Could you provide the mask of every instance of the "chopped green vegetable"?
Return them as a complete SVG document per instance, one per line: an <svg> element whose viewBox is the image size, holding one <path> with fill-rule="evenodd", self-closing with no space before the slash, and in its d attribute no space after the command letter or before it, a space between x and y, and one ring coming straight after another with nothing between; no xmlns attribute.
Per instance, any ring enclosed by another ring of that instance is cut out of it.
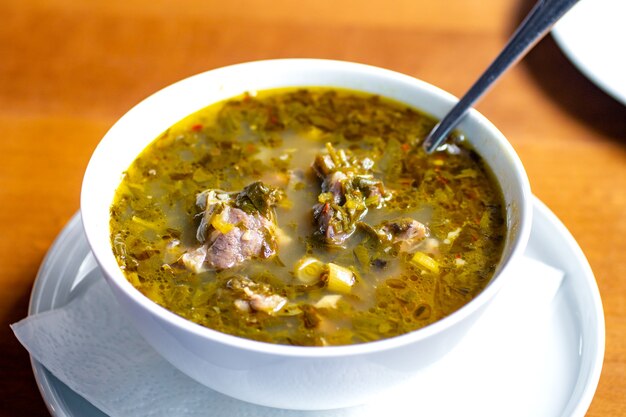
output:
<svg viewBox="0 0 626 417"><path fill-rule="evenodd" d="M316 302L314 306L319 309L324 308L329 309L333 309L337 308L337 304L342 297L342 295L336 294L326 294L328 295L324 295L321 299Z"/></svg>
<svg viewBox="0 0 626 417"><path fill-rule="evenodd" d="M370 253L369 255L369 250L363 245L359 245L355 247L353 251L355 255L361 266L366 273L367 271L368 273L371 260Z"/></svg>
<svg viewBox="0 0 626 417"><path fill-rule="evenodd" d="M235 226L234 224L228 222L224 215L228 211L222 211L221 213L213 215L212 219L210 224L217 230L221 233L225 234L231 231Z"/></svg>
<svg viewBox="0 0 626 417"><path fill-rule="evenodd" d="M283 195L280 189L269 187L261 182L257 181L243 188L241 192L237 194L234 205L248 213L260 212L263 216L268 217L269 209L282 199Z"/></svg>
<svg viewBox="0 0 626 417"><path fill-rule="evenodd" d="M329 291L346 294L351 293L352 287L356 282L356 278L353 271L347 268L332 263L328 263L327 281L327 287Z"/></svg>
<svg viewBox="0 0 626 417"><path fill-rule="evenodd" d="M438 274L440 269L439 267L439 263L434 259L428 255L422 252L417 252L411 257L411 262L425 270L433 273Z"/></svg>
<svg viewBox="0 0 626 417"><path fill-rule="evenodd" d="M297 262L295 268L295 272L296 278L306 285L311 285L316 283L320 281L327 267L323 263L316 259L312 257L306 257Z"/></svg>
<svg viewBox="0 0 626 417"><path fill-rule="evenodd" d="M158 225L153 222L148 221L136 216L132 216L132 221L146 228L155 230L158 229Z"/></svg>

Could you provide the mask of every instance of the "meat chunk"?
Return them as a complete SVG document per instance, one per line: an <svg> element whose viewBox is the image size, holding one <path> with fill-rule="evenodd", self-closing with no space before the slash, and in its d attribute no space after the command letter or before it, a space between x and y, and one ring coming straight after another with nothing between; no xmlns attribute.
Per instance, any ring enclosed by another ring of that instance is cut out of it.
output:
<svg viewBox="0 0 626 417"><path fill-rule="evenodd" d="M198 248L190 250L181 257L182 263L188 268L196 273L209 269L224 269L233 267L253 258L268 258L276 254L276 222L273 207L282 196L279 190L266 186L259 181L244 188L241 192L231 193L218 190L207 190L199 194L197 198L197 205L202 211L202 218L196 234L197 239L202 245Z"/></svg>
<svg viewBox="0 0 626 417"><path fill-rule="evenodd" d="M403 252L412 252L419 243L429 235L429 231L425 225L414 219L410 218L401 218L391 221L385 221L375 229L381 243L393 245Z"/></svg>
<svg viewBox="0 0 626 417"><path fill-rule="evenodd" d="M372 172L373 162L368 158L358 159L347 150L337 150L328 142L326 148L327 153L317 155L312 167L321 182L321 193L318 197L318 202L313 208L313 216L317 229L315 234L328 244L335 245L341 245L355 232L357 223L366 215L369 208L381 208L391 195L385 188L382 182L374 177Z"/></svg>
<svg viewBox="0 0 626 417"><path fill-rule="evenodd" d="M225 207L222 213L226 223L233 226L228 232L224 233L214 229L210 234L207 243L207 251L205 262L208 266L217 269L224 269L232 267L252 258L268 258L275 254L274 230L276 225L260 215L250 215L237 208Z"/></svg>
<svg viewBox="0 0 626 417"><path fill-rule="evenodd" d="M186 268L194 272L195 273L199 273L205 271L204 263L207 253L207 249L204 245L194 249L190 250L183 254L180 258L180 260Z"/></svg>
<svg viewBox="0 0 626 417"><path fill-rule="evenodd" d="M227 285L229 289L238 293L240 297L235 302L235 307L243 312L260 311L272 315L279 312L287 302L286 298L273 292L272 288L268 284L260 283L256 283L247 277L237 276L230 279Z"/></svg>

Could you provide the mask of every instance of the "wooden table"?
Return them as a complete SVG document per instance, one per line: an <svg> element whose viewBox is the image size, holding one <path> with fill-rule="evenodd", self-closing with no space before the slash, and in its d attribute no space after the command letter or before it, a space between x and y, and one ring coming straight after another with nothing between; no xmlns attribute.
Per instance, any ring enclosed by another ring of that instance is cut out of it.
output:
<svg viewBox="0 0 626 417"><path fill-rule="evenodd" d="M460 96L494 57L531 6L533 1L469 0L428 1L422 0L333 0L229 0L95 0L79 2L71 0L1 0L0 5L0 249L0 416L47 415L46 408L36 387L27 354L14 337L8 325L26 316L29 295L39 264L56 235L78 209L81 177L92 151L107 129L131 106L158 89L191 74L242 61L284 57L316 57L358 61L411 74ZM607 331L605 362L600 382L588 416L626 416L626 107L610 98L579 73L550 38L546 38L523 62L505 76L477 108L497 125L510 140L526 166L535 194L560 217L583 248L595 273L604 304Z"/></svg>

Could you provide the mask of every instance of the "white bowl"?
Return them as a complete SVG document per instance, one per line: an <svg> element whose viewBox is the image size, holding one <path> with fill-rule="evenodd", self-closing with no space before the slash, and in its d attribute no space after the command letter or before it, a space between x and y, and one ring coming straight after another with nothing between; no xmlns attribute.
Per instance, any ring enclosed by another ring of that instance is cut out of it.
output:
<svg viewBox="0 0 626 417"><path fill-rule="evenodd" d="M529 237L532 209L530 187L521 162L503 135L485 117L472 110L459 127L491 168L500 183L506 201L508 230L503 258L492 281L475 299L451 315L425 328L393 338L363 344L333 347L302 347L268 344L220 333L191 322L159 306L144 296L127 281L115 260L109 238L109 210L122 173L148 144L169 127L184 117L212 103L250 91L290 86L335 86L375 93L400 101L440 118L453 106L457 99L436 87L402 74L361 64L325 60L289 59L246 63L213 70L182 80L150 96L128 112L107 133L94 152L86 171L81 194L82 219L89 244L119 304L150 345L177 368L208 387L235 398L262 405L294 409L329 409L359 404L411 377L419 377L419 372L445 355L463 336L507 279L511 261L522 254Z"/></svg>

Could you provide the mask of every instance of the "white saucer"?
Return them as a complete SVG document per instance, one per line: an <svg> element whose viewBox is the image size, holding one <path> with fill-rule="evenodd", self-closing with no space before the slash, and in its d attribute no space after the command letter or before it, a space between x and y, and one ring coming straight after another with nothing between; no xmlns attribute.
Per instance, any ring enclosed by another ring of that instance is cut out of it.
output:
<svg viewBox="0 0 626 417"><path fill-rule="evenodd" d="M542 357L524 358L525 362L536 363L537 373L528 386L520 385L513 373L508 376L509 380L489 381L501 385L514 387L512 408L526 407L532 416L584 416L590 404L597 386L603 361L605 336L604 319L598 288L591 270L580 248L564 226L539 200L535 199L532 232L526 255L565 271L565 278L552 304L550 314L536 330L538 334L533 335L533 326L529 326L529 339L544 337L538 349L530 349L528 354ZM54 242L42 264L33 288L29 309L31 315L64 305L80 291L85 278L100 275L88 273L97 267L83 234L80 215L76 214ZM101 412L53 376L38 361L32 360L33 370L44 400L53 416L104 416ZM251 417L279 414L283 416L304 416L319 415L306 412L278 410L273 414L271 409L242 404L242 409ZM381 412L379 404L371 407L361 406L356 409L332 410L328 415L339 417L348 416L378 416ZM478 383L465 389L476 393L477 401L489 401L488 386ZM406 404L394 404L396 408L411 415L411 398L406 398ZM455 392L446 393L446 398L455 399ZM213 416L208 408L205 415Z"/></svg>
<svg viewBox="0 0 626 417"><path fill-rule="evenodd" d="M626 26L623 21L626 16L626 2L622 0L582 0L569 11L553 28L552 33L557 43L564 52L586 77L626 106L626 56L624 43L626 39Z"/></svg>

